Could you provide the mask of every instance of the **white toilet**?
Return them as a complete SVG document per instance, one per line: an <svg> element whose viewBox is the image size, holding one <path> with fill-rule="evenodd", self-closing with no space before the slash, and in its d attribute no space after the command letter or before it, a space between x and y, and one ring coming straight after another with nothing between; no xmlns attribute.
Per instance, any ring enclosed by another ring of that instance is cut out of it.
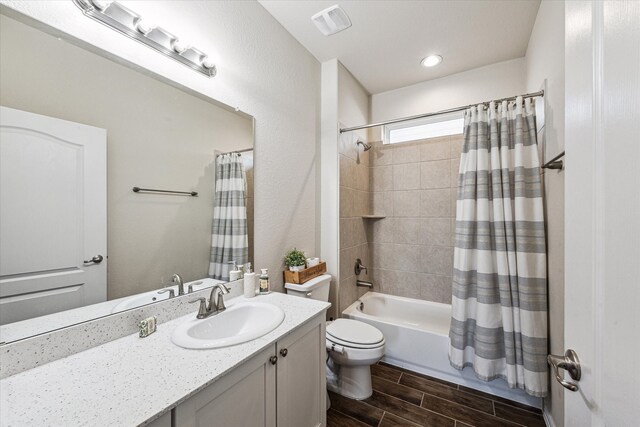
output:
<svg viewBox="0 0 640 427"><path fill-rule="evenodd" d="M327 363L327 389L349 398L360 400L370 397L372 393L370 366L378 361L383 357L385 348L385 340L383 334L376 328L363 322L347 319L338 319L332 322L327 322L326 333L326 345L330 358ZM331 276L324 274L303 284L284 283L288 294L325 301L328 301Z"/></svg>

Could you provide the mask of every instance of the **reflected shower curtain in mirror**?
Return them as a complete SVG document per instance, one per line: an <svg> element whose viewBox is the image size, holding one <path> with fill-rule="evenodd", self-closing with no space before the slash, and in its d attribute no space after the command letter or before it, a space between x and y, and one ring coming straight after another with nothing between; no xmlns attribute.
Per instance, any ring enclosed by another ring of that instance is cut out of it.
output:
<svg viewBox="0 0 640 427"><path fill-rule="evenodd" d="M515 103L490 104L487 112L482 104L465 112L464 143L459 172L457 201L449 359L452 366L460 370L470 365L480 379L488 381L503 377L511 388L519 388L534 396L545 396L547 392L547 297L545 229L541 180L537 147L535 111L531 101L518 97Z"/></svg>
<svg viewBox="0 0 640 427"><path fill-rule="evenodd" d="M231 153L217 156L215 171L216 176L212 233L212 244L209 273L209 277L220 280L229 281L229 262L236 261L239 266L248 262L248 239L246 206L245 202L246 180L241 155L237 153Z"/></svg>

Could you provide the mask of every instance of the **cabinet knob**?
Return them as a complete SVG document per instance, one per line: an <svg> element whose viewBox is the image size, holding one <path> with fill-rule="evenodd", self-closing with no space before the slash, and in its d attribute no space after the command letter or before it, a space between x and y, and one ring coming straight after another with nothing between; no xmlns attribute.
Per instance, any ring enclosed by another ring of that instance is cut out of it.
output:
<svg viewBox="0 0 640 427"><path fill-rule="evenodd" d="M280 350L280 353L283 358L287 356L288 352L287 348L285 348Z"/></svg>
<svg viewBox="0 0 640 427"><path fill-rule="evenodd" d="M269 360L272 365L275 365L277 362L277 356L273 355L275 356L271 356Z"/></svg>

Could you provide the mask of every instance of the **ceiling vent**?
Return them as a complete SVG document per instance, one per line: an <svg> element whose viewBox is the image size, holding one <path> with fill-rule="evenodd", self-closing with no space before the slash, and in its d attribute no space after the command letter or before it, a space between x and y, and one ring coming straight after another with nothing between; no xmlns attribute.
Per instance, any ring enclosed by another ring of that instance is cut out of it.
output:
<svg viewBox="0 0 640 427"><path fill-rule="evenodd" d="M351 21L344 10L338 5L334 5L312 16L312 20L319 30L326 36L332 35L350 27L352 25Z"/></svg>

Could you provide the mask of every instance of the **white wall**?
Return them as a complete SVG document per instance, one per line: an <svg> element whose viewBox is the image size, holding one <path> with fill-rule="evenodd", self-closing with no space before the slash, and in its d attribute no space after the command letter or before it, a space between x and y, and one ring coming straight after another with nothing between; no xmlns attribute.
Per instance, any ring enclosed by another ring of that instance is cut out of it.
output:
<svg viewBox="0 0 640 427"><path fill-rule="evenodd" d="M339 161L338 140L339 136L338 125L338 62L336 58L322 63L321 70L321 114L322 118L321 127L321 195L321 247L320 256L327 262L327 273L332 276L329 299L333 303L327 313L327 318L336 317L337 312L337 304L339 269Z"/></svg>
<svg viewBox="0 0 640 427"><path fill-rule="evenodd" d="M526 53L526 90L530 92L540 90L546 82L545 93L545 125L547 129L546 138L546 155L552 157L564 149L564 55L564 9L563 2L546 0L541 2Z"/></svg>
<svg viewBox="0 0 640 427"><path fill-rule="evenodd" d="M316 237L316 150L320 65L258 2L200 2L196 1L166 2L121 1L128 7L188 41L211 56L218 65L218 76L209 79L162 55L84 16L72 2L1 0L3 4L141 67L254 116L256 120L255 127L255 266L269 268L275 290L282 290L282 257L288 248L296 246L313 254L319 247Z"/></svg>
<svg viewBox="0 0 640 427"><path fill-rule="evenodd" d="M524 93L526 80L525 63L524 57L490 65L483 67L385 92L372 95L371 106L371 122L376 122L442 110Z"/></svg>
<svg viewBox="0 0 640 427"><path fill-rule="evenodd" d="M370 95L355 77L342 64L338 62L338 116L342 126L349 127L368 123L369 119L369 102ZM361 131L355 131L359 136L366 137L365 132Z"/></svg>
<svg viewBox="0 0 640 427"><path fill-rule="evenodd" d="M526 88L529 93L545 87L544 108L544 124L539 133L539 141L544 140L543 161L547 161L564 150L564 114L565 104L564 65L565 61L564 40L564 2L542 1L532 32L526 55L527 84ZM544 174L547 237L549 296L549 328L550 352L554 354L564 354L564 189L564 171L546 170ZM551 418L556 427L564 426L564 388L552 378L550 385L550 396L544 400L545 416Z"/></svg>

